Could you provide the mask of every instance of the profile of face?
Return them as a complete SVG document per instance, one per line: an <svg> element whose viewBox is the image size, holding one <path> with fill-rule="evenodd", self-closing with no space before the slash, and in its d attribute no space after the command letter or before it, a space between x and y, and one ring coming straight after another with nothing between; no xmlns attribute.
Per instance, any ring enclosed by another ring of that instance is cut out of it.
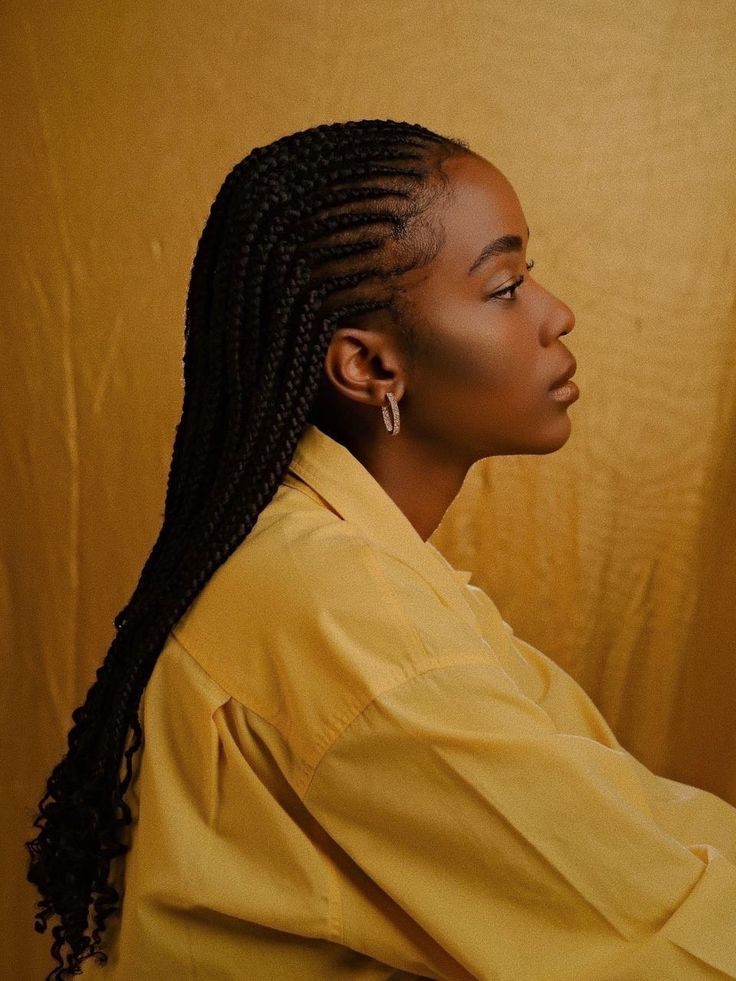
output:
<svg viewBox="0 0 736 981"><path fill-rule="evenodd" d="M552 391L575 367L575 360L560 338L574 328L575 316L567 305L543 287L528 270L528 225L515 191L501 172L484 158L471 154L449 158L445 165L452 191L438 215L445 232L444 244L432 262L418 271L410 290L411 305L419 320L422 354L408 376L405 395L415 437L445 442L475 459L500 454L545 454L559 449L570 436L571 424L567 410L577 395L574 384L566 396Z"/></svg>
<svg viewBox="0 0 736 981"><path fill-rule="evenodd" d="M430 263L401 276L407 312L414 322L419 345L418 356L409 364L384 343L386 335L363 333L363 361L359 349L361 333L341 328L326 362L334 386L352 399L348 414L361 402L376 420L376 405L391 390L400 402L402 437L438 457L470 464L476 460L495 455L551 453L564 445L572 429L567 410L578 395L575 385L559 388L575 369L575 359L560 339L574 328L575 318L570 308L540 284L529 270L527 221L512 185L494 165L474 153L449 157L444 164L450 193L439 198L434 215L444 229L444 243ZM383 363L374 385L361 388L369 364ZM356 343L350 354L342 341Z"/></svg>

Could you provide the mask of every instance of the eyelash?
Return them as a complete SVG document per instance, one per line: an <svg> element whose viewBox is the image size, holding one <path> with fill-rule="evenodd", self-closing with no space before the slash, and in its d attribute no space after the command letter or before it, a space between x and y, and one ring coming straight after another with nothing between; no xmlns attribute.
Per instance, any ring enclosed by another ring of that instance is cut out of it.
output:
<svg viewBox="0 0 736 981"><path fill-rule="evenodd" d="M513 300L515 297L516 290L523 284L525 277L520 275L513 283L501 290L489 295L489 299L499 298L504 299ZM532 260L525 265L528 272L534 267L534 260Z"/></svg>

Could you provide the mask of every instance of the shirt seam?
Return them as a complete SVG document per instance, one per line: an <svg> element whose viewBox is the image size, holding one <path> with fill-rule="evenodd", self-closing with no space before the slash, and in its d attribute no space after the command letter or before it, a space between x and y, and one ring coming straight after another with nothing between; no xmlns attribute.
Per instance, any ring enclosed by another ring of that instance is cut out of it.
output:
<svg viewBox="0 0 736 981"><path fill-rule="evenodd" d="M388 577L380 559L376 545L365 536L360 535L366 547L365 554L372 567L376 582L382 594L397 616L403 622L404 628L411 637L416 647L431 657L431 654L403 605ZM411 570L416 575L416 570Z"/></svg>
<svg viewBox="0 0 736 981"><path fill-rule="evenodd" d="M401 624L401 635L408 650L423 654L427 659L420 669L374 693L368 701L339 725L332 733L324 733L319 740L315 739L316 745L327 739L313 763L299 754L295 789L300 798L306 794L319 764L335 743L376 699L429 671L465 663L488 663L488 654L439 656L428 649L421 636L391 583L379 555L380 547L352 522L341 518L332 526L348 534L362 544L361 552L372 573L374 581L386 603L393 610L397 624ZM264 716L249 704L224 687L209 674L197 658L171 629L176 641L196 663L217 688L264 722L277 732L287 745L292 745L289 737L273 720ZM420 575L414 567L402 563L416 575ZM310 495L300 491L311 500Z"/></svg>
<svg viewBox="0 0 736 981"><path fill-rule="evenodd" d="M327 883L327 900L328 904L327 921L327 929L328 939L342 944L344 940L344 918L342 910L342 895L338 876L328 858L319 847L313 844L314 851L318 856L324 870ZM171 633L175 642L197 665L211 683L228 700L232 700L246 712L251 713L279 734L285 743L289 742L285 735L277 725L240 700L237 696L230 692L216 681L172 629ZM308 764L301 760L302 768L308 770Z"/></svg>
<svg viewBox="0 0 736 981"><path fill-rule="evenodd" d="M316 761L312 764L300 758L300 769L306 779L303 789L295 787L298 797L303 800L307 795L317 769L330 750L355 722L362 717L368 708L380 698L395 691L405 685L430 672L467 664L488 664L488 655L455 655L445 656L432 656L432 662L397 683L388 685L378 691L334 733ZM188 656L192 658L211 683L224 695L255 716L278 733L285 743L291 745L288 737L271 719L267 718L221 685L209 674L196 657L172 630L171 632L176 642Z"/></svg>
<svg viewBox="0 0 736 981"><path fill-rule="evenodd" d="M341 737L364 715L368 708L381 698L393 692L431 672L455 666L478 664L487 665L489 661L488 655L477 655L452 655L444 657L434 657L434 663L425 666L408 677L395 684L389 685L374 694L370 699L333 737L314 764L309 767L311 771L304 789L299 791L300 798L304 801L308 794L317 771L322 762Z"/></svg>
<svg viewBox="0 0 736 981"><path fill-rule="evenodd" d="M328 938L332 941L344 945L344 916L342 904L342 892L338 875L331 860L319 849L315 849L321 857L325 869L328 882Z"/></svg>
<svg viewBox="0 0 736 981"><path fill-rule="evenodd" d="M245 710L251 713L276 731L287 744L289 741L285 733L274 723L272 719L267 718L228 689L224 687L210 674L197 657L182 641L172 628L171 633L175 641L190 658L196 663L199 668L208 679L227 699L235 702Z"/></svg>

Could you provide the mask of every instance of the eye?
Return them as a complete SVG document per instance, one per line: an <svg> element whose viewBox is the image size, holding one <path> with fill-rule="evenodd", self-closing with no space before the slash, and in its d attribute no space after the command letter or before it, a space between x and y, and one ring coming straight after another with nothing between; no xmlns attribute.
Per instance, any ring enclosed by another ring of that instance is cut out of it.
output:
<svg viewBox="0 0 736 981"><path fill-rule="evenodd" d="M524 281L524 276L520 276L508 286L489 295L487 299L492 299L496 298L513 300L515 296L516 291Z"/></svg>
<svg viewBox="0 0 736 981"><path fill-rule="evenodd" d="M513 283L506 287L489 295L487 299L498 298L514 300L516 291L523 282L525 278L524 276L519 276ZM526 265L527 272L531 270L534 266L534 261L532 258Z"/></svg>

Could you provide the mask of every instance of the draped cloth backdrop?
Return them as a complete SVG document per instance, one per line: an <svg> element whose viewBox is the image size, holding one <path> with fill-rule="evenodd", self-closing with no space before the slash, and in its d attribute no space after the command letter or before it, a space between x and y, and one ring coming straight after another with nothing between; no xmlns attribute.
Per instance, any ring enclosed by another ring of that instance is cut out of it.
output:
<svg viewBox="0 0 736 981"><path fill-rule="evenodd" d="M489 459L477 463L431 541L490 594L517 633L561 663L590 693L626 747L659 773L713 790L736 805L736 601L735 307L736 7L728 0L501 2L494 0L373 0L223 0L184 6L173 1L46 4L9 0L0 39L3 61L2 254L0 394L2 726L2 912L6 976L33 980L49 969L48 937L32 933L34 893L25 880L25 841L46 774L63 751L69 722L113 636L113 615L127 602L160 525L174 428L180 414L184 303L191 259L212 198L229 168L254 146L316 123L362 117L407 119L464 139L503 170L517 189L530 226L535 275L574 308L578 325L567 341L577 360L582 399L569 409L574 431L566 446L551 456Z"/></svg>

